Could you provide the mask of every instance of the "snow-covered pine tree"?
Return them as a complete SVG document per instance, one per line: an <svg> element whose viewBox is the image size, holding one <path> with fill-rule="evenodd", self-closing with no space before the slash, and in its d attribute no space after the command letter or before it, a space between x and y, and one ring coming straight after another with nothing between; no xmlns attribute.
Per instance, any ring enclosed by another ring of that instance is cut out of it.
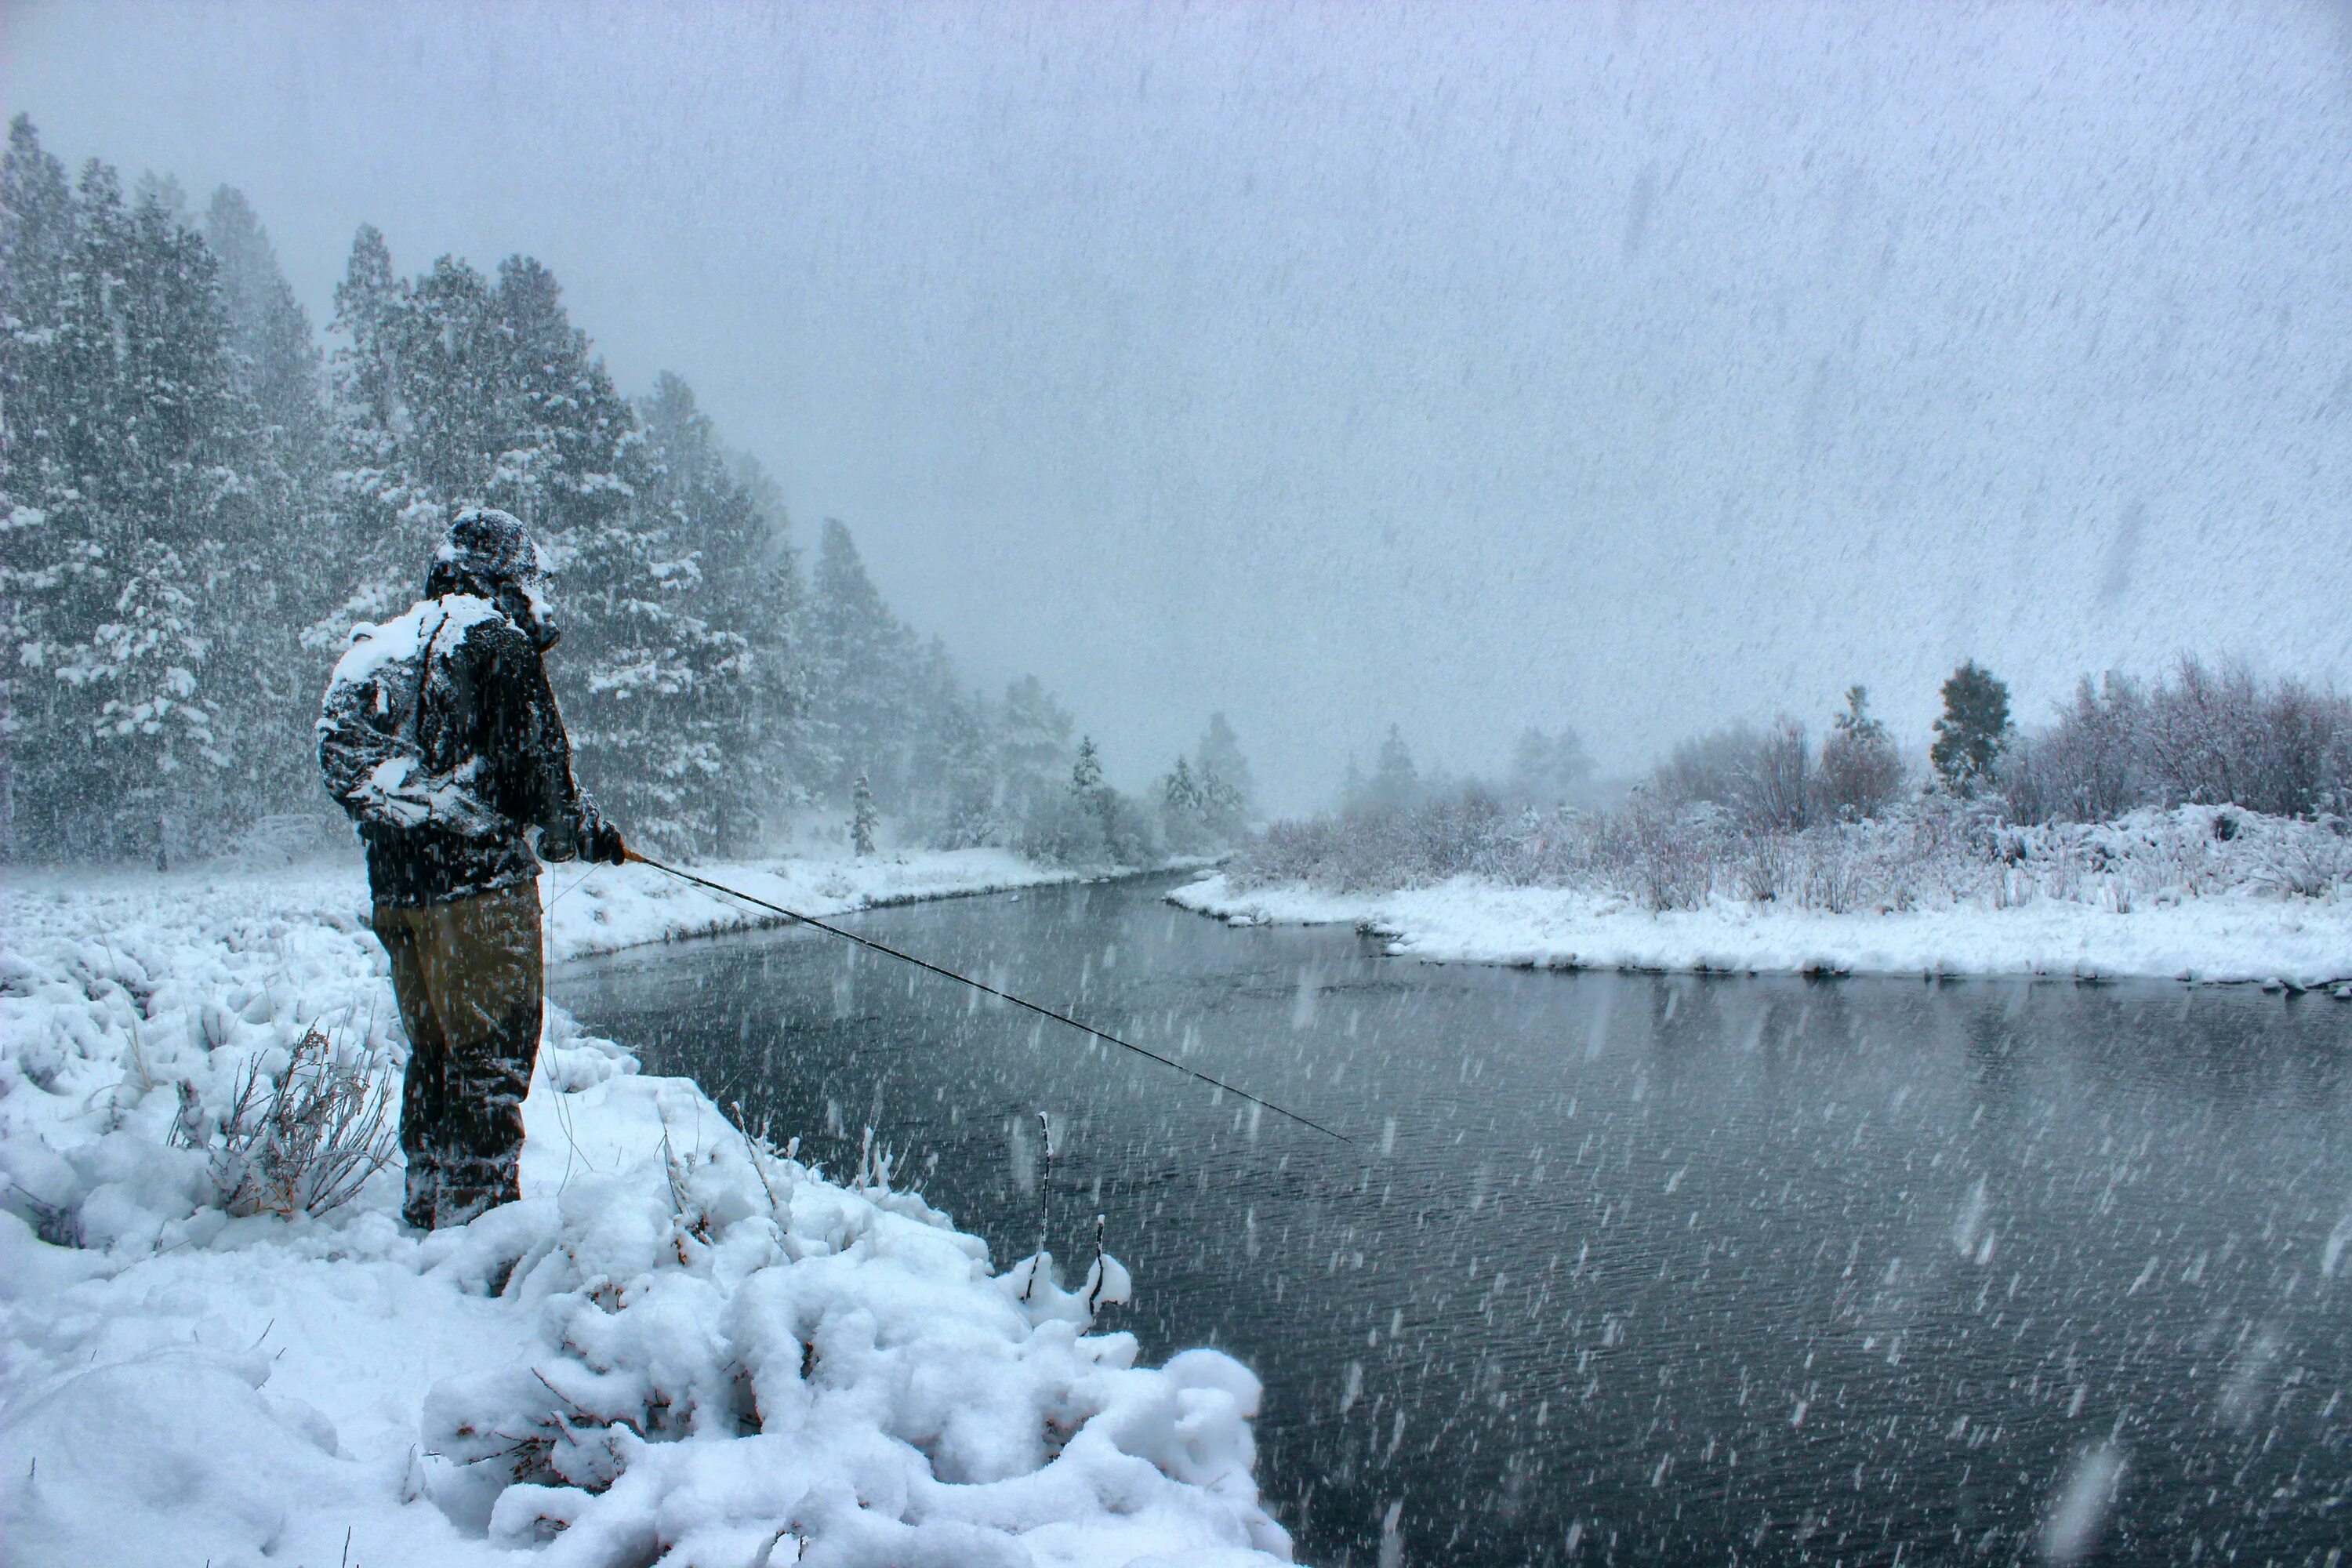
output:
<svg viewBox="0 0 2352 1568"><path fill-rule="evenodd" d="M1524 730L1514 745L1511 765L1511 791L1530 805L1549 809L1578 795L1591 773L1591 764L1575 731L1565 727L1555 736L1533 726Z"/></svg>
<svg viewBox="0 0 2352 1568"><path fill-rule="evenodd" d="M337 288L331 328L343 341L330 355L333 458L331 489L336 518L331 532L337 555L344 563L342 599L306 632L306 644L325 652L340 647L353 621L391 618L411 602L421 586L421 571L446 515L421 471L410 400L414 381L430 382L411 362L410 340L424 334L409 283L395 274L384 237L372 226L362 225L354 237L344 279Z"/></svg>
<svg viewBox="0 0 2352 1568"><path fill-rule="evenodd" d="M583 779L607 807L648 839L687 852L745 846L755 838L762 812L785 788L776 750L762 724L790 684L781 651L790 640L762 625L773 555L767 521L751 494L735 479L686 383L666 373L638 408L644 441L630 508L577 540L565 598L582 621L588 680L569 707L582 739L580 765Z"/></svg>
<svg viewBox="0 0 2352 1568"><path fill-rule="evenodd" d="M1172 812L1197 817L1201 813L1202 803L1201 792L1188 759L1180 753L1162 785L1162 800L1167 808Z"/></svg>
<svg viewBox="0 0 2352 1568"><path fill-rule="evenodd" d="M1239 831L1255 810L1256 802L1254 775L1224 711L1211 713L1204 734L1196 747L1192 760L1202 783L1204 804L1215 821L1216 831L1229 835Z"/></svg>
<svg viewBox="0 0 2352 1568"><path fill-rule="evenodd" d="M279 453L278 465L289 475L309 479L324 465L328 432L322 357L310 321L283 275L267 232L243 194L226 184L215 191L205 213L204 234L218 262L236 379L242 394L262 418L262 437Z"/></svg>
<svg viewBox="0 0 2352 1568"><path fill-rule="evenodd" d="M1362 793L1368 808L1381 813L1405 810L1419 803L1422 790L1416 765L1397 724L1391 724L1378 753L1374 773Z"/></svg>
<svg viewBox="0 0 2352 1568"><path fill-rule="evenodd" d="M75 329L68 305L79 238L75 202L60 162L43 149L29 118L19 113L11 123L5 158L0 158L0 632L6 653L0 666L0 841L11 855L64 847L70 819L58 814L71 800L61 763L49 750L62 743L79 749L77 693L55 674L69 646L99 549L72 477L71 436L81 412L67 336Z"/></svg>
<svg viewBox="0 0 2352 1568"><path fill-rule="evenodd" d="M1343 813L1353 814L1367 808L1367 784L1356 755L1351 752L1346 759L1339 792L1340 809Z"/></svg>
<svg viewBox="0 0 2352 1568"><path fill-rule="evenodd" d="M1054 786L1069 764L1073 718L1033 675L1009 683L997 719L997 761L1006 811L1017 820L1024 820L1043 798L1058 792Z"/></svg>
<svg viewBox="0 0 2352 1568"><path fill-rule="evenodd" d="M908 726L908 698L915 689L916 651L912 637L890 611L868 577L848 528L830 518L824 523L810 595L806 649L809 681L809 718L803 733L804 773L824 795L838 801L846 788L854 758L863 764L879 802L892 810L904 810Z"/></svg>
<svg viewBox="0 0 2352 1568"><path fill-rule="evenodd" d="M940 816L932 838L943 847L964 847L998 844L1007 836L998 812L998 779L994 764L994 749L985 710L976 697L956 692L938 711L936 745L941 763L938 792Z"/></svg>
<svg viewBox="0 0 2352 1568"><path fill-rule="evenodd" d="M1964 663L1941 687L1944 712L1932 725L1937 737L1931 746L1930 759L1945 785L1957 795L1969 797L1991 784L2000 759L2012 735L2008 687L1971 659Z"/></svg>
<svg viewBox="0 0 2352 1568"><path fill-rule="evenodd" d="M748 642L752 660L744 713L746 779L762 789L771 807L806 803L809 792L796 764L809 700L805 651L807 596L787 510L779 487L756 460L745 453L720 451L726 472L759 523L757 553L740 560L717 562L709 575L740 618L736 626Z"/></svg>
<svg viewBox="0 0 2352 1568"><path fill-rule="evenodd" d="M1206 822L1207 804L1200 782L1187 758L1180 753L1160 785L1160 810L1162 835L1170 849L1181 854L1198 853L1210 846L1213 837Z"/></svg>
<svg viewBox="0 0 2352 1568"><path fill-rule="evenodd" d="M257 420L237 390L215 260L201 237L183 224L173 191L156 182L136 205L125 205L115 172L92 159L71 191L24 116L10 130L0 242L5 263L6 552L12 665L5 696L14 851L172 854L229 819L220 802L244 742L217 639L231 620L218 601L241 572L252 573L258 452L250 440Z"/></svg>
<svg viewBox="0 0 2352 1568"><path fill-rule="evenodd" d="M643 457L635 420L583 334L568 321L553 276L528 257L507 259L494 286L465 262L445 256L413 283L396 278L381 234L362 226L337 297L336 328L347 342L334 358L337 427L342 448L338 485L345 515L344 557L358 563L349 609L358 615L394 613L413 598L426 557L447 514L463 504L491 504L514 512L534 530L558 565L627 540L600 541L594 535L627 512ZM614 587L644 574L642 561L633 568L615 563L599 587ZM346 628L330 624L334 642Z"/></svg>
<svg viewBox="0 0 2352 1568"><path fill-rule="evenodd" d="M852 802L851 841L854 854L863 857L875 853L875 835L878 818L872 791L866 777L861 771L855 779L851 789Z"/></svg>
<svg viewBox="0 0 2352 1568"><path fill-rule="evenodd" d="M989 714L980 698L963 689L943 642L934 637L912 672L913 685L904 703L909 721L905 779L908 813L930 842L941 847L965 847L1001 842L1003 836L998 815L998 777Z"/></svg>
<svg viewBox="0 0 2352 1568"><path fill-rule="evenodd" d="M1205 835L1215 843L1232 843L1244 835L1255 807L1255 784L1249 764L1223 711L1211 714L1207 728L1192 756L1199 799L1199 812Z"/></svg>
<svg viewBox="0 0 2352 1568"><path fill-rule="evenodd" d="M332 554L332 518L326 489L330 451L322 358L310 321L281 272L266 231L242 194L225 184L215 193L205 217L205 238L217 259L231 353L232 380L257 422L250 435L253 512L246 558L268 563L269 570L237 572L224 588L223 656L247 674L226 697L238 711L240 791L255 811L325 810L311 776L316 673L301 636L324 612L340 568Z"/></svg>

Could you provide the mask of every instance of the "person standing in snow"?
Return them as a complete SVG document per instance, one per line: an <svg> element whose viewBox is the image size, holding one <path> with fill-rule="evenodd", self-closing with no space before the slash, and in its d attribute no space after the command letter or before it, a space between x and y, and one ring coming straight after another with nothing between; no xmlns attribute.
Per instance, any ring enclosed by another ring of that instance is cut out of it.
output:
<svg viewBox="0 0 2352 1568"><path fill-rule="evenodd" d="M407 1166L404 1218L422 1229L460 1224L518 1195L523 1102L534 1067L544 1006L539 860L624 860L624 842L581 790L542 657L558 637L541 555L521 522L503 510L469 509L452 521L428 570L425 599L392 623L357 627L328 685L318 728L326 789L352 818L365 847L375 932L388 954L395 999L410 1044L399 1131Z"/></svg>

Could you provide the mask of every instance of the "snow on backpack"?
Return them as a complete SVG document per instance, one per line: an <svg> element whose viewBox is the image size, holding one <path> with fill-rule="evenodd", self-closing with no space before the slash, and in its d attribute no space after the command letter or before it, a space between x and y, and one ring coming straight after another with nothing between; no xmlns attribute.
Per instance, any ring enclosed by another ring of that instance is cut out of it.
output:
<svg viewBox="0 0 2352 1568"><path fill-rule="evenodd" d="M473 625L499 614L487 602L466 595L422 602L392 622L357 625L329 681L317 727L320 764L328 791L357 823L388 828L416 828L429 824L471 836L487 836L503 830L506 822L453 776L429 772L419 738L419 721L436 650L444 653L458 645Z"/></svg>

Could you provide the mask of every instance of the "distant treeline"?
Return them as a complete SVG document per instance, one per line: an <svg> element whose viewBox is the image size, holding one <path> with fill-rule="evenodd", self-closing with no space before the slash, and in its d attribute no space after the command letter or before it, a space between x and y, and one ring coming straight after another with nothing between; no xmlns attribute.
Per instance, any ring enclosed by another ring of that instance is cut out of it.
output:
<svg viewBox="0 0 2352 1568"><path fill-rule="evenodd" d="M809 805L887 815L920 841L948 846L1003 843L1079 863L1130 862L1223 841L1247 816L1247 770L1223 720L1144 805L1120 798L1061 706L1032 678L992 699L966 688L943 647L904 626L874 588L846 527L828 520L805 571L775 482L721 442L685 382L667 374L634 403L620 394L542 265L516 255L488 277L452 257L404 277L375 228L359 229L323 347L245 198L226 186L195 216L173 182L148 177L128 196L114 169L92 159L72 181L20 114L0 168L0 846L10 858L181 858L230 847L273 816L305 819L323 809L310 752L319 688L354 622L394 616L415 598L443 522L463 504L498 505L525 519L554 561L567 633L551 666L585 783L631 836L676 853L747 851L766 842L782 814Z"/></svg>
<svg viewBox="0 0 2352 1568"><path fill-rule="evenodd" d="M1673 807L1707 805L1744 830L1795 832L1826 823L1874 820L1928 791L1990 805L2019 823L2109 821L2138 808L2232 805L2264 815L2308 819L2352 816L2352 699L2290 678L2264 681L2241 663L2214 667L2187 657L2153 681L2111 672L2096 683L2084 677L2072 700L2041 726L2021 729L2013 719L2008 685L1971 660L1945 681L1932 743L1925 756L1906 756L1857 685L1818 742L1802 721L1783 714L1769 725L1734 724L1680 743L1633 791ZM1391 725L1369 778L1350 762L1341 797L1341 815L1381 815L1475 795L1518 807L1596 805L1603 794L1576 732L1525 731L1502 778L1424 781L1399 729Z"/></svg>
<svg viewBox="0 0 2352 1568"><path fill-rule="evenodd" d="M2130 897L2128 881L2105 880L2116 867L2186 896L2242 880L2316 896L2352 878L2352 700L2293 679L2262 680L2243 668L2183 660L2165 677L2142 683L2119 675L2081 683L2073 702L2039 727L2018 729L2006 684L1971 661L1950 676L1927 756L1907 759L1856 686L1818 743L1796 719L1727 728L1684 743L1620 798L1602 796L1573 732L1526 734L1505 779L1425 783L1394 727L1369 779L1351 772L1340 811L1314 820L1276 824L1244 849L1233 869L1243 881L1301 879L1353 890L1423 884L1467 874L1506 882L1612 889L1656 909L1688 908L1721 894L1834 910L1906 907L1926 898ZM2143 825L2131 832L2076 830L2128 817Z"/></svg>

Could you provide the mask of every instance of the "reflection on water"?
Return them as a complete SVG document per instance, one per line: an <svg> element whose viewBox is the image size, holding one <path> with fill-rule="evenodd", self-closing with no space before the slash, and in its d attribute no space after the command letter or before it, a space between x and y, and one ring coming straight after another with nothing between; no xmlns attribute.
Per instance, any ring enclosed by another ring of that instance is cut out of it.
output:
<svg viewBox="0 0 2352 1568"><path fill-rule="evenodd" d="M859 928L1103 1025L1349 1132L1345 1147L961 988L804 931L640 950L561 971L555 992L589 1026L641 1047L649 1070L688 1073L840 1169L870 1125L1000 1261L1034 1248L1042 1210L1063 1258L1087 1255L1098 1213L1139 1294L1122 1320L1155 1355L1202 1342L1232 1349L1265 1378L1261 1478L1307 1561L1373 1563L1386 1531L1420 1563L2218 1561L2327 1563L2352 1523L2352 1008L2326 999L2179 988L1538 974L1394 963L1335 931L1232 931L1159 904L1160 883L1128 883L873 912Z"/></svg>

